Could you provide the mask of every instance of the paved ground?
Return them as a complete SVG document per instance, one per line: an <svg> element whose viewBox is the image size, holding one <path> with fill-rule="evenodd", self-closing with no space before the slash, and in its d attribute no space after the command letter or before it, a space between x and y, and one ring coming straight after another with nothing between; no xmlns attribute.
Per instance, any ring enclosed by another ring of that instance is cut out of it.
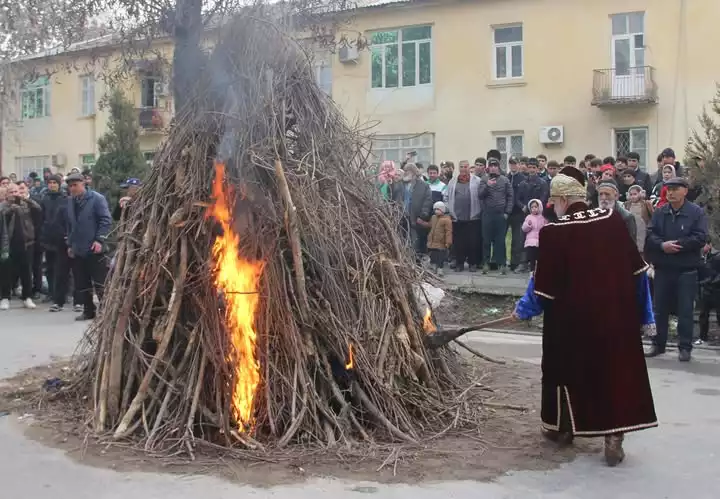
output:
<svg viewBox="0 0 720 499"><path fill-rule="evenodd" d="M457 272L447 269L443 279L446 289L455 291L480 293L504 296L522 296L525 292L530 274L516 274L510 273L504 276L500 275L497 271L484 275L479 272L470 273L469 271Z"/></svg>
<svg viewBox="0 0 720 499"><path fill-rule="evenodd" d="M19 431L19 424L11 417L0 418L0 497L31 499L124 499L135 497L146 499L194 499L201 496L222 499L251 497L260 498L333 499L371 494L376 498L420 499L472 498L503 499L604 499L615 496L621 499L717 499L720 480L718 472L720 433L720 355L716 352L698 352L694 363L680 365L671 354L649 363L661 428L628 436L626 447L629 457L621 467L614 469L604 468L599 456L584 456L556 471L511 473L492 483L454 482L390 486L367 483L355 483L323 479L300 485L261 489L232 485L213 478L168 476L158 474L124 473L86 467L68 460L62 453L25 439ZM70 355L82 333L82 326L73 322L74 313L50 314L44 310L0 312L0 377L49 360L52 355ZM539 365L540 339L532 336L518 336L499 333L473 333L468 340L490 355L521 359Z"/></svg>

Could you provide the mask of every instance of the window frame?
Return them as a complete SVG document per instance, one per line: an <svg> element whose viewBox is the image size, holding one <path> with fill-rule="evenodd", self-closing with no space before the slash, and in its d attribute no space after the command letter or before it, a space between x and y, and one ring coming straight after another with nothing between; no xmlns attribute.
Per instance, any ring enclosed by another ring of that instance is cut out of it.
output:
<svg viewBox="0 0 720 499"><path fill-rule="evenodd" d="M31 82L25 82L21 85L20 94L20 117L22 121L34 119L40 119L50 117L51 79L47 76L42 76ZM42 94L43 103L42 110L42 114L37 115L37 99L39 94ZM34 94L34 108L33 113L29 112L30 104L25 101L30 99L30 94Z"/></svg>
<svg viewBox="0 0 720 499"><path fill-rule="evenodd" d="M81 117L90 117L96 115L95 86L96 81L93 74L85 74L79 76L80 82L80 96L81 106L80 113ZM86 86L86 82L91 82Z"/></svg>
<svg viewBox="0 0 720 499"><path fill-rule="evenodd" d="M494 132L492 133L494 149L498 150L501 154L501 165L502 171L507 171L509 158L514 156L519 157L524 155L526 142L525 141L524 131L516 131ZM522 141L522 150L518 152L512 150L512 137L520 137ZM503 138L506 140L506 147L504 152L498 145L498 139Z"/></svg>
<svg viewBox="0 0 720 499"><path fill-rule="evenodd" d="M326 60L322 60L315 63L314 68L316 82L321 90L323 90L328 96L332 96L333 80L332 64ZM327 89L323 83L322 77L325 71L330 76L329 81L329 85Z"/></svg>
<svg viewBox="0 0 720 499"><path fill-rule="evenodd" d="M524 26L522 22L516 23L498 25L493 25L491 31L492 53L492 61L491 73L495 81L521 80L525 78L525 71L524 66L525 62L524 41ZM517 28L521 28L522 39L518 42L503 42L497 43L495 40L495 34L498 29ZM520 76L512 76L512 69L513 65L512 50L513 46L519 46L521 50L521 72ZM504 47L506 50L505 60L506 58L506 72L509 76L500 77L497 73L497 66L498 58L497 54L500 47Z"/></svg>
<svg viewBox="0 0 720 499"><path fill-rule="evenodd" d="M370 44L369 48L370 56L369 73L370 71L370 90L393 90L405 88L427 87L433 85L434 77L433 71L434 67L433 60L433 24L418 24L392 28L373 30L367 33L367 38L371 40L374 33L397 32L397 41L386 43ZM415 47L415 83L412 85L403 85L403 44L413 43ZM397 86L391 87L386 86L386 47L396 45L398 49L397 58L397 63L398 67L397 71L398 79ZM430 53L429 64L429 74L430 80L426 83L420 83L420 44L428 44ZM377 87L373 86L373 49L377 47L382 47L382 72L381 76L382 82L382 86ZM416 40L403 41L402 31L411 28L430 28L430 37L422 39Z"/></svg>
<svg viewBox="0 0 720 499"><path fill-rule="evenodd" d="M141 102L140 109L159 109L159 95L157 91L158 87L158 84L162 84L162 77L155 75L142 75L140 83L141 88L140 97ZM145 105L146 92L148 92L152 90L153 105L149 106ZM146 84L145 81L149 81L152 81L152 85Z"/></svg>
<svg viewBox="0 0 720 499"><path fill-rule="evenodd" d="M15 170L19 180L23 180L28 177L31 172L35 172L42 176L43 169L51 166L52 159L51 156L46 156L41 155L37 156L15 156ZM27 162L31 160L33 163L32 167L27 166Z"/></svg>
<svg viewBox="0 0 720 499"><path fill-rule="evenodd" d="M628 147L628 152L637 152L641 156L639 164L639 169L642 171L648 172L649 163L651 158L649 153L650 149L650 127L647 125L639 125L635 126L615 127L611 129L612 149L616 157L619 156L617 136L618 132L627 132L629 136ZM644 152L639 152L633 148L632 133L634 131L645 131L645 147ZM644 158L644 165L643 162L643 156Z"/></svg>
<svg viewBox="0 0 720 499"><path fill-rule="evenodd" d="M430 164L434 164L435 150L435 134L430 132L415 134L381 134L373 135L371 140L372 146L372 156L379 165L386 159L385 155L378 153L382 151L398 151L396 164L398 168L405 159L407 152L423 150L429 152L429 160L423 156L415 161L420 161L425 168ZM422 140L425 136L430 138L430 146L416 145L412 145L404 146L402 141L407 140L418 139ZM397 147L377 147L376 144L380 141L397 141Z"/></svg>

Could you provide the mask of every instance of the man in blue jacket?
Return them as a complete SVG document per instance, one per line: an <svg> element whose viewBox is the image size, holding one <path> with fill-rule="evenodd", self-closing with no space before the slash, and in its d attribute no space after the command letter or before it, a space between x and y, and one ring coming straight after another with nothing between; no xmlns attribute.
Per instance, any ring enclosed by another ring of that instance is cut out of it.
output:
<svg viewBox="0 0 720 499"><path fill-rule="evenodd" d="M76 288L84 308L84 312L76 320L90 320L95 318L96 310L93 300L93 290L102 301L104 284L107 273L107 262L105 257L106 247L105 242L111 228L112 221L106 199L100 194L94 191L87 190L84 177L79 174L72 174L67 177L67 182L70 195L68 202L68 226L67 237L68 255L74 259L73 268Z"/></svg>
<svg viewBox="0 0 720 499"><path fill-rule="evenodd" d="M646 352L646 357L653 357L664 354L668 335L668 325L670 312L676 308L678 318L678 334L679 360L684 362L691 361L694 320L693 314L694 302L698 287L698 269L703 265L701 253L708 237L708 222L705 214L700 207L686 199L688 188L687 180L683 178L672 178L666 182L668 203L654 212L647 234L645 249L646 255L655 268L654 288L655 294L657 332L650 350Z"/></svg>

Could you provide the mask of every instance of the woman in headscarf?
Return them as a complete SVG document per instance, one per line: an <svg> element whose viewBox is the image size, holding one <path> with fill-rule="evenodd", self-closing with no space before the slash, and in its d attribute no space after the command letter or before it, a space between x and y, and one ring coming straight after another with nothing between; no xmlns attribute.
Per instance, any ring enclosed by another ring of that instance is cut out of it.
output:
<svg viewBox="0 0 720 499"><path fill-rule="evenodd" d="M387 160L381 164L380 172L378 176L378 185L384 199L390 200L392 196L392 185L397 177L397 172L393 161Z"/></svg>

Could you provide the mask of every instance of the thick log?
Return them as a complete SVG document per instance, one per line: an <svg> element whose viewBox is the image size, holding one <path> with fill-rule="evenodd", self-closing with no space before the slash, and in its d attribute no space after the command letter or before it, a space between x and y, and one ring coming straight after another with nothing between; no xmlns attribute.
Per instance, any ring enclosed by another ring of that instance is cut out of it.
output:
<svg viewBox="0 0 720 499"><path fill-rule="evenodd" d="M431 349L439 348L469 332L494 327L505 325L513 322L516 320L511 316L471 326L455 329L443 330L439 330L436 332L425 336L424 341L426 348Z"/></svg>

